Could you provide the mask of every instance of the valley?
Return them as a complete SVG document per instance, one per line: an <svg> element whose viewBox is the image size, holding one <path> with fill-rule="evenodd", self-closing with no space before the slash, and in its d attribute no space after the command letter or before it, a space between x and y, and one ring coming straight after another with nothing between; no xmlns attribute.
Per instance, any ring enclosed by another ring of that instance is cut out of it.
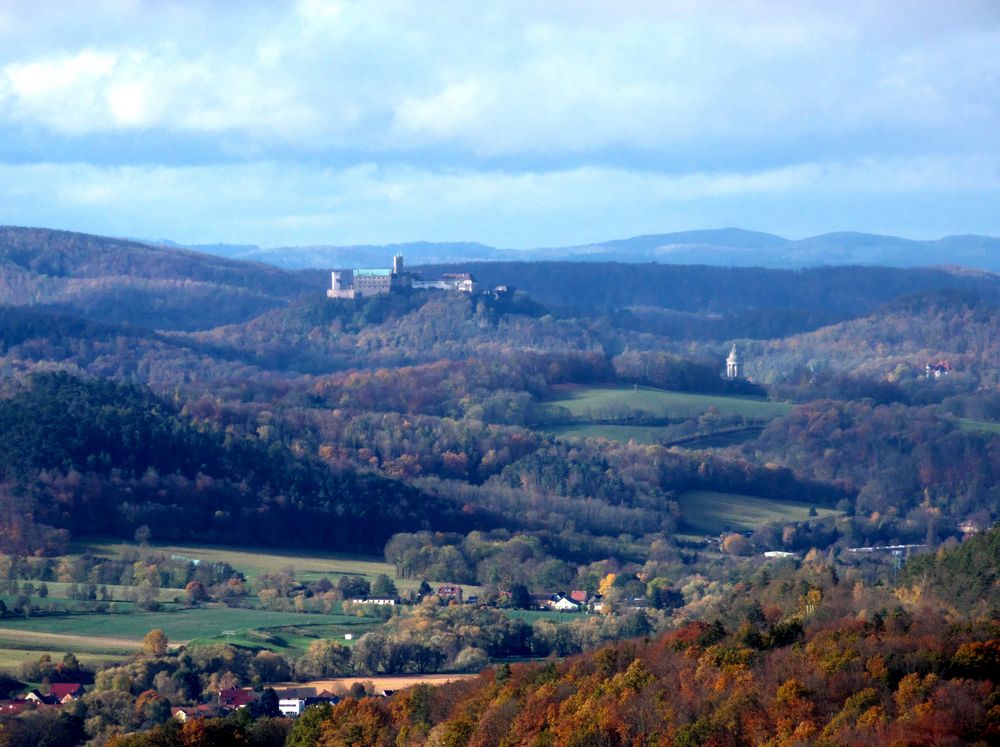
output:
<svg viewBox="0 0 1000 747"><path fill-rule="evenodd" d="M332 684L360 695L365 683L455 681L435 691L474 699L490 677L567 677L564 662L592 662L648 638L699 646L707 668L746 667L797 644L819 648L830 626L885 625L909 615L967 621L977 632L952 647L981 643L997 591L987 583L978 598L948 597L948 574L908 576L908 567L961 555L995 575L995 565L977 547L995 534L1000 476L1000 408L993 336L1000 281L992 274L860 267L789 272L653 265L642 271L599 263L499 264L473 268L484 291L391 286L371 297L327 298L319 273L295 272L92 237L9 229L3 265L20 285L4 285L0 318L0 668L27 688L77 677L91 690L135 702L145 691L225 719L220 693L312 690ZM182 273L191 276L156 315L147 307ZM824 679L841 665L800 663ZM726 376L726 355L738 349L741 367ZM643 667L672 667L648 652ZM219 294L219 307L207 310L204 293ZM149 295L124 292L147 282Z"/></svg>

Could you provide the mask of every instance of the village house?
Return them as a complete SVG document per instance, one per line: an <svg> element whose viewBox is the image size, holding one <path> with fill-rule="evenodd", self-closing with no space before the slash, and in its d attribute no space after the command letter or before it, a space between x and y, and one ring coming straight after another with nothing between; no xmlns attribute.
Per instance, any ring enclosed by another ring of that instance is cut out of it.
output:
<svg viewBox="0 0 1000 747"><path fill-rule="evenodd" d="M297 717L304 711L306 702L304 698L290 698L286 699L279 699L278 704L278 708L281 714L287 717Z"/></svg>
<svg viewBox="0 0 1000 747"><path fill-rule="evenodd" d="M558 600L552 603L551 604L551 609L562 612L574 612L579 611L580 605L570 598L563 596L559 596Z"/></svg>
<svg viewBox="0 0 1000 747"><path fill-rule="evenodd" d="M0 718L16 716L27 710L35 708L36 702L21 698L16 699L6 699L0 700Z"/></svg>
<svg viewBox="0 0 1000 747"><path fill-rule="evenodd" d="M193 706L171 707L171 716L180 723L185 723L188 719L197 718L202 718L216 715L218 710L215 706L206 704L201 704Z"/></svg>
<svg viewBox="0 0 1000 747"><path fill-rule="evenodd" d="M219 696L218 703L220 707L235 710L245 707L249 705L256 700L256 694L252 689L234 688L224 689L219 691Z"/></svg>
<svg viewBox="0 0 1000 747"><path fill-rule="evenodd" d="M81 697L85 694L85 690L82 684L78 683L55 683L50 686L50 696L56 699L59 703L64 704L75 700Z"/></svg>
<svg viewBox="0 0 1000 747"><path fill-rule="evenodd" d="M44 705L49 706L56 706L61 705L59 699L51 695L42 694L38 689L32 689L26 694L24 699L32 703L36 706Z"/></svg>
<svg viewBox="0 0 1000 747"><path fill-rule="evenodd" d="M925 367L925 378L931 378L938 379L949 375L951 370L951 366L949 361L939 361L935 363L928 363Z"/></svg>
<svg viewBox="0 0 1000 747"><path fill-rule="evenodd" d="M439 586L435 594L446 604L454 600L457 604L461 604L463 600L463 591L460 586L448 584L448 585Z"/></svg>

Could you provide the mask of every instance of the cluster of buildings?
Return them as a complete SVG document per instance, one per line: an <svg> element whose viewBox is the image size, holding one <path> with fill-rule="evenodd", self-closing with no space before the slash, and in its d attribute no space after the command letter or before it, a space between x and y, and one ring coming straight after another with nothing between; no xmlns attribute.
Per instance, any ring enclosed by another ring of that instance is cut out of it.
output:
<svg viewBox="0 0 1000 747"><path fill-rule="evenodd" d="M942 360L935 363L927 363L925 367L925 378L931 379L929 378L939 379L948 376L951 371L951 366L949 361Z"/></svg>
<svg viewBox="0 0 1000 747"><path fill-rule="evenodd" d="M60 707L81 697L85 691L84 686L80 683L54 683L49 688L49 693L43 693L37 689L29 690L23 697L0 700L0 717L14 716L29 710L41 710Z"/></svg>
<svg viewBox="0 0 1000 747"><path fill-rule="evenodd" d="M249 688L229 688L219 691L218 704L206 704L172 709L173 718L183 723L189 719L229 713L249 706L258 701L262 693ZM312 687L298 687L277 690L278 700L278 709L282 716L295 718L299 716L308 708L314 705L325 704L335 705L340 702L341 697L326 690L318 692ZM382 690L375 697L387 697L393 694L393 690Z"/></svg>
<svg viewBox="0 0 1000 747"><path fill-rule="evenodd" d="M391 268L334 269L331 274L331 287L327 292L328 298L341 299L363 298L388 294L405 289L429 289L451 291L472 294L479 290L476 281L470 273L446 273L435 279L423 279L417 274L405 270L402 255L395 255Z"/></svg>

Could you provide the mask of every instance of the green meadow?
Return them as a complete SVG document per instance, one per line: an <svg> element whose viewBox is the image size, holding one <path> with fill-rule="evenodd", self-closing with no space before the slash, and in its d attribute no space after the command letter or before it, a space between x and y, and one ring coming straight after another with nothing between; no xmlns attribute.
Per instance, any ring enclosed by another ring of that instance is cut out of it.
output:
<svg viewBox="0 0 1000 747"><path fill-rule="evenodd" d="M756 398L698 394L657 389L649 387L619 386L605 387L569 387L564 390L564 396L543 403L551 408L565 408L573 417L585 420L613 419L617 413L638 412L653 418L696 418L710 411L723 415L735 415L754 420L768 420L787 414L793 405Z"/></svg>
<svg viewBox="0 0 1000 747"><path fill-rule="evenodd" d="M966 418L958 418L959 426L964 430L976 430L996 434L1000 434L1000 423L974 420Z"/></svg>
<svg viewBox="0 0 1000 747"><path fill-rule="evenodd" d="M727 530L740 531L753 530L766 523L791 523L805 521L811 518L822 518L839 515L838 511L815 506L815 516L810 517L811 504L766 498L741 494L699 490L685 492L679 496L683 530L710 535L715 535Z"/></svg>

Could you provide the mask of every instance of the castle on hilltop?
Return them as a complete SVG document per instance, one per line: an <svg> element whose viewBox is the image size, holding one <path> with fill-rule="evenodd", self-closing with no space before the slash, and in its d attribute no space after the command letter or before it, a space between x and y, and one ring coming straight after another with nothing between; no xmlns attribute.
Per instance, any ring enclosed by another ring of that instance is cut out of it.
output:
<svg viewBox="0 0 1000 747"><path fill-rule="evenodd" d="M477 290L476 281L470 273L446 273L435 279L423 280L419 275L405 270L402 255L394 255L392 268L358 269L333 270L331 274L331 288L327 290L327 297L339 299L361 298L388 294L404 289L430 289L461 292L471 294Z"/></svg>

